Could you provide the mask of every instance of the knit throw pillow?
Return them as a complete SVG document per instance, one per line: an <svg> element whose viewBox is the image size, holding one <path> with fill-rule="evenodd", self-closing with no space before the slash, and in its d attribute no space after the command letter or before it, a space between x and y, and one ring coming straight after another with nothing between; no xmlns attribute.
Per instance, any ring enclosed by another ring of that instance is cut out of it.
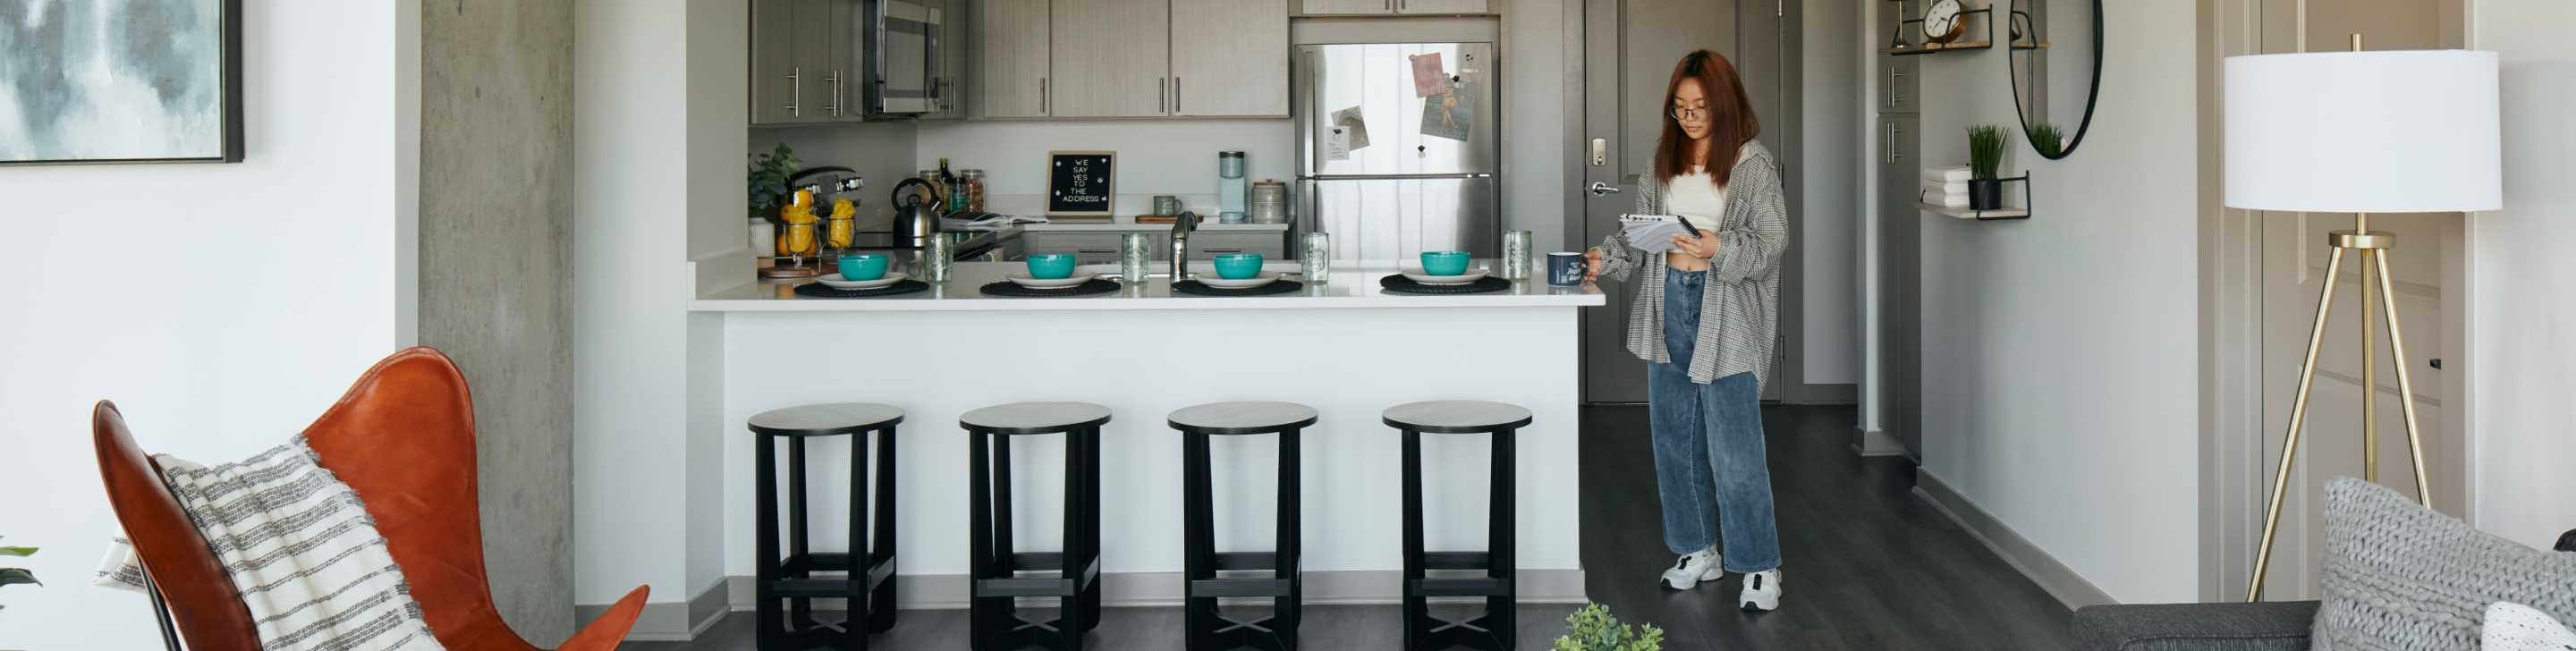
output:
<svg viewBox="0 0 2576 651"><path fill-rule="evenodd" d="M2320 651L2405 650L2478 650L2481 640L2480 626L2489 605L2502 600L2526 605L2563 622L2576 619L2576 554L2538 551L2475 529L2458 520L2426 508L2388 488L2350 478L2336 478L2326 489L2326 554L2321 585L2324 594L2314 627L2313 648Z"/></svg>
<svg viewBox="0 0 2576 651"><path fill-rule="evenodd" d="M2509 602L2496 602L2486 610L2483 627L2483 651L2576 651L2576 633L2550 616L2532 608Z"/></svg>

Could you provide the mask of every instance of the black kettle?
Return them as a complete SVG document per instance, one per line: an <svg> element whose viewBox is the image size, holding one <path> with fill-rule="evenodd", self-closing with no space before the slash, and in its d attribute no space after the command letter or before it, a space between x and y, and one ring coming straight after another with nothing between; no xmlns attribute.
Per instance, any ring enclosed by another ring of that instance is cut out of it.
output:
<svg viewBox="0 0 2576 651"><path fill-rule="evenodd" d="M934 185L920 178L907 178L894 187L890 200L897 211L891 228L894 245L918 249L927 247L928 239L939 231L937 206L946 205ZM907 192L915 185L923 189L918 193Z"/></svg>

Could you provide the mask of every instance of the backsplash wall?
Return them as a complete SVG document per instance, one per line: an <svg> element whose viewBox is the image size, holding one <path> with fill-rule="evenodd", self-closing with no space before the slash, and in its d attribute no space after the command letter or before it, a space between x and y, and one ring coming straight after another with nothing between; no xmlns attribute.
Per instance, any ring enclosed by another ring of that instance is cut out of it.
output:
<svg viewBox="0 0 2576 651"><path fill-rule="evenodd" d="M1148 212L1153 194L1177 195L1194 211L1213 213L1218 151L1245 151L1249 178L1291 181L1295 175L1294 122L1285 118L1258 119L919 122L913 165L901 174L937 167L939 157L950 157L952 169L979 168L987 173L988 210L1014 213L1042 211L1047 179L1043 173L1049 151L1072 150L1117 151L1114 212L1124 215Z"/></svg>
<svg viewBox="0 0 2576 651"><path fill-rule="evenodd" d="M914 166L917 121L909 120L845 124L751 128L749 134L749 153L754 156L771 152L780 141L792 147L803 168L837 166L851 168L866 180L866 187L859 192L859 229L864 230L884 230L892 227L893 209L888 199L894 186L920 168Z"/></svg>

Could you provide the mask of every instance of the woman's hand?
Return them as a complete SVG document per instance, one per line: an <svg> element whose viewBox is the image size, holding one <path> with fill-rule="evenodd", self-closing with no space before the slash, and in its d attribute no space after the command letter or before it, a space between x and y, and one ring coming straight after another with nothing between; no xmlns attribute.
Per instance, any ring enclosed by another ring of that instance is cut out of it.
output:
<svg viewBox="0 0 2576 651"><path fill-rule="evenodd" d="M1596 281L1604 266L1602 255L1598 247L1586 249L1584 254L1587 264L1587 269L1584 281L1588 283Z"/></svg>
<svg viewBox="0 0 2576 651"><path fill-rule="evenodd" d="M1687 234L1676 234L1671 237L1674 248L1692 257L1704 260L1712 259L1717 253L1720 241L1717 235L1709 230L1702 229L1697 231L1700 236L1695 238Z"/></svg>

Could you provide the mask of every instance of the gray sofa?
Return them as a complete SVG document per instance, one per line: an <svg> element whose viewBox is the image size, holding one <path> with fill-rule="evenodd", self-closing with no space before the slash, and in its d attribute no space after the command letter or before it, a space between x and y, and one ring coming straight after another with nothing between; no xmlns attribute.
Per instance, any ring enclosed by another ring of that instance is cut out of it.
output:
<svg viewBox="0 0 2576 651"><path fill-rule="evenodd" d="M2321 603L2314 601L2288 602L2089 606L2075 612L2072 626L2075 648L2084 651L2305 651L2311 647L2310 632ZM2560 552L2576 552L2576 529L2560 536L2554 548Z"/></svg>

